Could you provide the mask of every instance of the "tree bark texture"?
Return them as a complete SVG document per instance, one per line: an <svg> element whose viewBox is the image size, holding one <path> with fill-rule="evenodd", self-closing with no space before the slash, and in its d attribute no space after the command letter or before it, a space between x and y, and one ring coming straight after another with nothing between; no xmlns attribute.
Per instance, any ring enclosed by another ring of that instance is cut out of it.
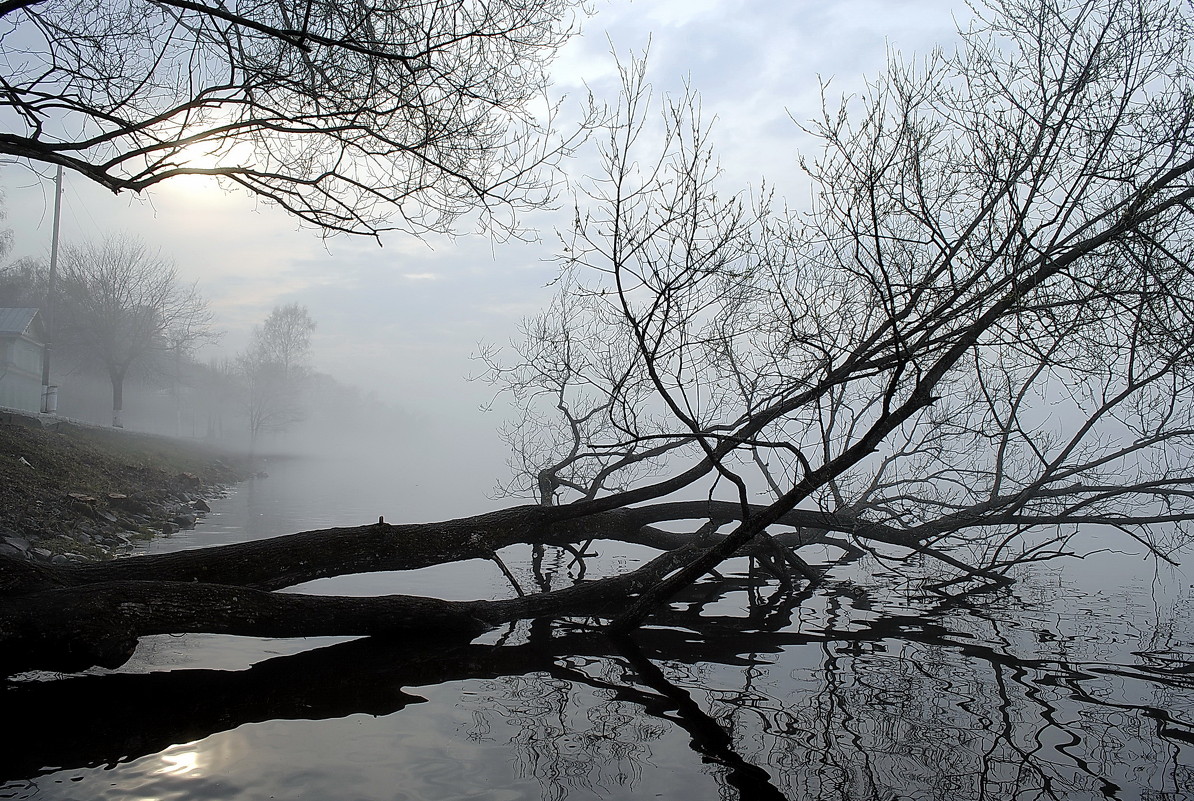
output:
<svg viewBox="0 0 1194 801"><path fill-rule="evenodd" d="M36 669L74 671L97 665L114 668L128 659L141 635L198 632L270 637L338 635L397 635L470 639L491 627L521 619L568 615L608 617L618 613L627 601L693 556L698 544L690 537L651 531L630 509L576 521L551 520L559 511L531 505L453 521L415 525L376 525L318 530L249 543L76 565L41 565L0 557L0 669L9 674ZM636 571L549 592L506 599L452 602L411 596L341 597L276 591L320 578L364 572L406 570L471 559L494 559L497 549L520 543L569 545L608 537L653 545L664 553Z"/></svg>
<svg viewBox="0 0 1194 801"><path fill-rule="evenodd" d="M526 505L444 522L396 525L383 523L317 530L238 544L82 564L45 565L0 556L0 670L7 674L37 669L73 671L96 665L115 668L129 658L139 637L152 634L198 632L270 637L393 635L469 639L495 626L523 619L568 616L614 618L624 613L636 599L706 550L726 542L718 527L741 519L744 509L739 504L700 501L666 503L580 515L575 508ZM446 601L412 596L342 597L279 591L318 579L365 572L402 571L473 559L498 560L497 551L517 544L573 547L594 540L613 540L650 547L662 554L634 571L551 591L499 600ZM813 543L828 544L856 556L859 548L831 533L851 531L856 525L820 513L794 510L777 521L793 529L748 543L737 552L774 558L776 545L789 550ZM697 534L662 530L653 524L688 520L706 523ZM916 543L878 529L869 536L914 548Z"/></svg>

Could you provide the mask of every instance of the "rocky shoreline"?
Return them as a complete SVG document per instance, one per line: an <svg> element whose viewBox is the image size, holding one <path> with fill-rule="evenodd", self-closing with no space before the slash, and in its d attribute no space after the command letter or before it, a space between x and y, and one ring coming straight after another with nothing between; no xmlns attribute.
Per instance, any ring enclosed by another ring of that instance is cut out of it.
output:
<svg viewBox="0 0 1194 801"><path fill-rule="evenodd" d="M208 501L226 494L230 486L248 477L244 460L222 454L201 443L58 422L48 427L12 418L0 423L0 554L53 563L110 559L129 551L134 543L194 526L210 509Z"/></svg>

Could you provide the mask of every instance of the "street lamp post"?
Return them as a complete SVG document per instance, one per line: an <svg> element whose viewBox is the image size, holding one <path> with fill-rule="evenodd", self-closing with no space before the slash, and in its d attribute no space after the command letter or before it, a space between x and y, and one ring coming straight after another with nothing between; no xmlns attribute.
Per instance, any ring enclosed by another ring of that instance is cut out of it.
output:
<svg viewBox="0 0 1194 801"><path fill-rule="evenodd" d="M46 335L46 339L43 350L42 379L42 396L41 409L42 413L53 413L57 411L57 387L50 386L50 360L54 335L53 307L55 302L56 280L60 222L63 172L62 166L58 165L56 173L55 182L55 197L50 261L45 307L43 311L43 319Z"/></svg>

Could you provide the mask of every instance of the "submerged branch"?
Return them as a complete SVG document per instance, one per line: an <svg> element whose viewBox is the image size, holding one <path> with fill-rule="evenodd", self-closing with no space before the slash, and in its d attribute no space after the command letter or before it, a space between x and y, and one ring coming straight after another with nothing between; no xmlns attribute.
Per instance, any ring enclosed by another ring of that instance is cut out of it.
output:
<svg viewBox="0 0 1194 801"><path fill-rule="evenodd" d="M414 596L343 597L272 592L244 587L193 581L127 580L45 590L0 598L0 672L9 674L37 669L73 671L93 666L118 667L130 657L140 636L184 631L267 637L304 637L330 635L396 635L468 640L498 624L545 616L609 617L621 610L627 602L692 556L690 547L664 553L635 571L550 592L501 600L450 601Z"/></svg>

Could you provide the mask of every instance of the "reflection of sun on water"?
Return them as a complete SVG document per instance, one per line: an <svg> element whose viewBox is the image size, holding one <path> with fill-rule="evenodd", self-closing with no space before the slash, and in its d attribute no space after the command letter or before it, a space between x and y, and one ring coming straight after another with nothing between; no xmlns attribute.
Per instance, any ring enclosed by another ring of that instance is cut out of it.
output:
<svg viewBox="0 0 1194 801"><path fill-rule="evenodd" d="M157 775L163 775L173 777L182 777L197 776L202 774L202 756L199 750L192 744L170 749L158 756L162 763L162 767L153 772Z"/></svg>

